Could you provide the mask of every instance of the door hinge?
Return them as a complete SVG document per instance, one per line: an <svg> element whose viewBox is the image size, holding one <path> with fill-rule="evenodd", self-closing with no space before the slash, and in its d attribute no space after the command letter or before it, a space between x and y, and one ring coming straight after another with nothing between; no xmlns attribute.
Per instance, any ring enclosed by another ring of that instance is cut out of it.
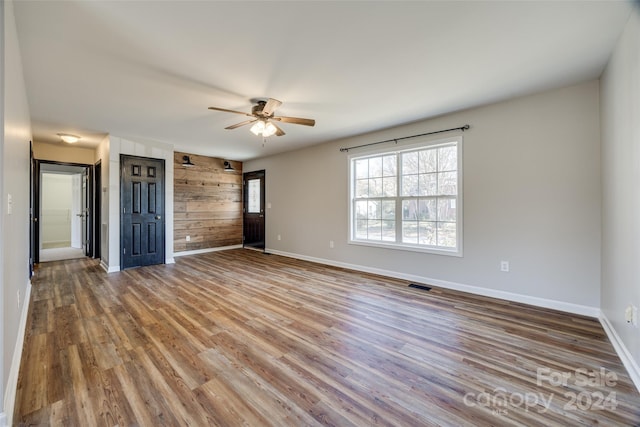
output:
<svg viewBox="0 0 640 427"><path fill-rule="evenodd" d="M123 248L123 254L126 254L126 248Z"/></svg>
<svg viewBox="0 0 640 427"><path fill-rule="evenodd" d="M123 208L123 213L126 213L126 208Z"/></svg>

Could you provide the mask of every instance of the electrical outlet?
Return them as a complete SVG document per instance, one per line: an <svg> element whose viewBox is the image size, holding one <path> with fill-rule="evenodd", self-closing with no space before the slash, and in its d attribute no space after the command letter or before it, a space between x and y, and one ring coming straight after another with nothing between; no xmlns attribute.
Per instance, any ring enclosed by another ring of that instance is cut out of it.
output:
<svg viewBox="0 0 640 427"><path fill-rule="evenodd" d="M17 306L19 310L20 307L20 298L21 300L20 290L18 290L17 293Z"/></svg>
<svg viewBox="0 0 640 427"><path fill-rule="evenodd" d="M510 270L510 268L509 261L501 261L500 266L500 270L503 272L509 272Z"/></svg>
<svg viewBox="0 0 640 427"><path fill-rule="evenodd" d="M277 240L280 241L281 241L281 236L279 233L277 236Z"/></svg>
<svg viewBox="0 0 640 427"><path fill-rule="evenodd" d="M334 247L334 242L335 241L331 240L329 242L329 247L333 249Z"/></svg>
<svg viewBox="0 0 640 427"><path fill-rule="evenodd" d="M187 235L185 238L186 241L189 242L191 241L191 239L190 235Z"/></svg>

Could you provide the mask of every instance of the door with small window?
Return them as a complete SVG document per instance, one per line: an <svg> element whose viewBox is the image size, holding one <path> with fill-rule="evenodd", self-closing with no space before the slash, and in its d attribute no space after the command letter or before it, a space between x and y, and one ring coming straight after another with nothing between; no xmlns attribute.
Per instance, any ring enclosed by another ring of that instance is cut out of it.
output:
<svg viewBox="0 0 640 427"><path fill-rule="evenodd" d="M243 178L244 195L243 200L243 235L244 233L243 243L244 247L259 249L265 249L265 170L252 172L244 173Z"/></svg>

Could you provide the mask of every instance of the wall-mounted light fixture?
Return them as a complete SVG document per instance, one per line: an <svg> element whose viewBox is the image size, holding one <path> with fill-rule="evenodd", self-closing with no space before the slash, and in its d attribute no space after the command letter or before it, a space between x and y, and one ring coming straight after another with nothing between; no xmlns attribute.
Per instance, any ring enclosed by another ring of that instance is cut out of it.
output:
<svg viewBox="0 0 640 427"><path fill-rule="evenodd" d="M80 140L82 138L80 137L75 135L60 133L56 134L61 138L61 140L67 143L74 143Z"/></svg>
<svg viewBox="0 0 640 427"><path fill-rule="evenodd" d="M185 155L184 157L183 155L183 161L182 166L185 167L192 167L196 165L192 163L189 156Z"/></svg>
<svg viewBox="0 0 640 427"><path fill-rule="evenodd" d="M232 172L236 170L231 166L230 162L226 161L224 161L224 171L227 172Z"/></svg>

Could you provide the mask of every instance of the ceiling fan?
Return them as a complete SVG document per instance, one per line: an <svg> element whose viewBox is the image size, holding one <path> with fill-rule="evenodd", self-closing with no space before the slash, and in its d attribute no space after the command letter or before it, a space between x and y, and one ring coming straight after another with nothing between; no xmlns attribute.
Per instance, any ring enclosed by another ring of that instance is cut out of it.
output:
<svg viewBox="0 0 640 427"><path fill-rule="evenodd" d="M311 126L315 126L315 120L311 119L303 118L280 116L274 116L274 112L282 103L281 101L271 98L266 99L255 100L256 104L252 108L251 113L247 113L218 107L209 107L210 110L214 110L239 114L253 118L224 128L229 130L253 123L254 123L250 130L256 135L261 135L265 138L274 135L281 136L286 134L274 121Z"/></svg>

